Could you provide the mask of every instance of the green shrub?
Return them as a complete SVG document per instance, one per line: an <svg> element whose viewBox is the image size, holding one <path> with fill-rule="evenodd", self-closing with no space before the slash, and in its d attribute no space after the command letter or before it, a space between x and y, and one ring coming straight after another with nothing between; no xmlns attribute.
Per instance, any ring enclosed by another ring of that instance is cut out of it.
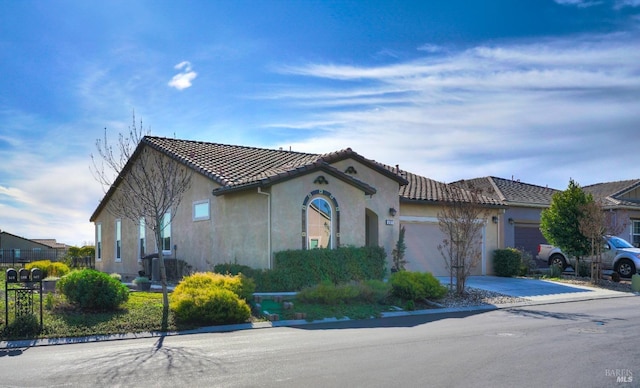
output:
<svg viewBox="0 0 640 388"><path fill-rule="evenodd" d="M584 260L581 260L578 265L578 276L583 277L591 277L591 263Z"/></svg>
<svg viewBox="0 0 640 388"><path fill-rule="evenodd" d="M348 304L358 302L375 303L384 301L389 293L389 285L381 281L369 280L370 281L352 282L335 285L329 281L325 281L315 286L309 287L302 290L297 294L296 299L302 302L330 305Z"/></svg>
<svg viewBox="0 0 640 388"><path fill-rule="evenodd" d="M85 310L114 310L121 304L127 301L129 296L129 289L123 284L109 275L92 269L82 269L84 270L74 271L63 277L57 282L57 288L67 299L71 303Z"/></svg>
<svg viewBox="0 0 640 388"><path fill-rule="evenodd" d="M241 273L248 277L252 277L253 273L260 270L256 270L248 266L235 263L223 263L221 264L217 264L213 267L213 271L220 274L227 275L237 275Z"/></svg>
<svg viewBox="0 0 640 388"><path fill-rule="evenodd" d="M493 263L494 271L497 276L510 277L518 275L520 271L520 266L522 261L521 252L514 248L507 248L505 249L498 249L494 251Z"/></svg>
<svg viewBox="0 0 640 388"><path fill-rule="evenodd" d="M70 268L65 264L61 262L52 262L49 260L40 260L25 264L25 268L28 270L35 268L39 268L42 272L43 278L50 277L62 277L70 272Z"/></svg>
<svg viewBox="0 0 640 388"><path fill-rule="evenodd" d="M550 268L550 272L549 274L550 278L560 278L562 274L563 270L561 266L556 264L552 264L549 268Z"/></svg>
<svg viewBox="0 0 640 388"><path fill-rule="evenodd" d="M402 271L391 274L389 281L391 286L391 294L402 299L415 301L425 299L439 299L446 295L448 289L441 285L438 279L434 277L431 273L427 273L405 271Z"/></svg>
<svg viewBox="0 0 640 388"><path fill-rule="evenodd" d="M299 291L306 287L310 287L327 280L335 284L345 283L353 280L357 281L372 279L380 280L385 276L386 253L382 247L344 247L337 249L293 250L277 252L275 256L275 269L254 269L245 265L234 263L216 264L213 269L215 273L235 275L241 274L254 280L256 290L262 292Z"/></svg>
<svg viewBox="0 0 640 388"><path fill-rule="evenodd" d="M17 317L6 326L3 329L2 337L15 339L24 338L30 338L39 333L41 329L39 320L37 316L33 314L25 314Z"/></svg>
<svg viewBox="0 0 640 388"><path fill-rule="evenodd" d="M111 273L110 276L115 279L119 281L123 280L122 279L122 278L121 274L117 273Z"/></svg>
<svg viewBox="0 0 640 388"><path fill-rule="evenodd" d="M293 250L277 252L275 256L275 269L268 279L271 284L276 284L280 287L286 287L277 291L296 291L306 287L315 285L327 279L336 285L354 280L381 279L385 276L386 254L382 247L344 247L336 249Z"/></svg>
<svg viewBox="0 0 640 388"><path fill-rule="evenodd" d="M520 250L521 258L519 273L520 276L525 276L529 275L533 273L537 270L537 264L530 252L523 250Z"/></svg>
<svg viewBox="0 0 640 388"><path fill-rule="evenodd" d="M185 277L178 285L170 296L170 307L178 321L202 324L221 324L245 322L251 316L251 311L245 299L252 295L254 287L252 280L241 275L235 276L210 273L198 273Z"/></svg>

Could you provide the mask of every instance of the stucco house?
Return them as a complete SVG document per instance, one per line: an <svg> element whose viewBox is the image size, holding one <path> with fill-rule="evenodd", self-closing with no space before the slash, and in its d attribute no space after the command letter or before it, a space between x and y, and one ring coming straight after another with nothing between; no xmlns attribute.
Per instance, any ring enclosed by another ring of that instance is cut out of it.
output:
<svg viewBox="0 0 640 388"><path fill-rule="evenodd" d="M0 231L0 263L6 264L25 263L38 260L51 260L56 261L62 259L67 253L69 246L58 242L54 239L30 239L12 234L5 231Z"/></svg>
<svg viewBox="0 0 640 388"><path fill-rule="evenodd" d="M593 195L594 199L601 201L605 209L612 213L611 218L612 222L620 224L624 226L621 230L618 236L628 241L637 247L640 247L640 179L600 183L583 187L583 190Z"/></svg>
<svg viewBox="0 0 640 388"><path fill-rule="evenodd" d="M368 159L348 148L343 150L322 155L147 136L139 144L187 166L193 170L191 186L176 209L171 224L163 231L163 249L169 256L184 260L196 271L209 270L217 263L237 262L256 268L272 268L274 252L293 249L335 248L339 246L381 246L385 248L391 268L391 253L399 235L400 226L406 227L408 269L429 271L437 275L448 275L437 247L444 238L437 225L437 214L447 200L445 184ZM116 272L126 276L134 276L141 269L140 256L156 251L153 235L143 224L116 218L105 207L118 190L116 185L111 187L90 218L95 226L96 268L106 272ZM490 220L483 220L482 263L476 269L477 274L492 274L491 255L500 244L498 224L491 221L502 212L501 200L483 196L481 202L493 212Z"/></svg>
<svg viewBox="0 0 640 388"><path fill-rule="evenodd" d="M550 206L552 197L558 190L551 188L525 183L518 180L490 176L465 180L465 182L480 190L486 195L501 201L506 207L499 217L500 231L499 242L501 247L510 247L519 249L529 252L534 259L537 254L538 244L548 243L540 231L540 220L542 211ZM457 181L451 184L458 184Z"/></svg>

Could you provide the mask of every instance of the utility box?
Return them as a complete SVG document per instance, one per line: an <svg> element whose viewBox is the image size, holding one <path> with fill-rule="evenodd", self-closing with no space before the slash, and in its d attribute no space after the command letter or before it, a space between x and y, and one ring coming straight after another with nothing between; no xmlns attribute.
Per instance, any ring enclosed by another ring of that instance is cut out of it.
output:
<svg viewBox="0 0 640 388"><path fill-rule="evenodd" d="M640 292L640 275L636 274L634 274L633 276L632 274L631 285L632 291L636 292Z"/></svg>

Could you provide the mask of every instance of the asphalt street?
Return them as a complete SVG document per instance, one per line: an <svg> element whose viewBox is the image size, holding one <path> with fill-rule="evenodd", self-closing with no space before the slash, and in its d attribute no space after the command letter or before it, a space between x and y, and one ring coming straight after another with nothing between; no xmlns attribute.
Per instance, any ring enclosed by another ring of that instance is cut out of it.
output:
<svg viewBox="0 0 640 388"><path fill-rule="evenodd" d="M358 321L335 322L294 327L274 327L262 329L60 345L0 349L0 386L17 387L88 386L213 387L273 387L277 386L306 387L394 387L603 387L640 386L639 342L640 298L634 296L518 307L505 309L420 315Z"/></svg>

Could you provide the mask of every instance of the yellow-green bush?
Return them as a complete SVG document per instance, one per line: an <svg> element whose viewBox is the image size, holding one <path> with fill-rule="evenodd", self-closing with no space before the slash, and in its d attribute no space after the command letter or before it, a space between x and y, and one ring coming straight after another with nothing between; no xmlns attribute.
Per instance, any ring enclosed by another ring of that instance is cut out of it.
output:
<svg viewBox="0 0 640 388"><path fill-rule="evenodd" d="M252 294L255 288L253 281L241 275L233 276L208 272L206 273L198 273L185 277L176 287L170 296L170 308L178 321L205 324L224 324L245 322L251 315L251 310L246 301Z"/></svg>
<svg viewBox="0 0 640 388"><path fill-rule="evenodd" d="M28 270L35 268L39 268L42 272L44 278L52 276L55 277L62 277L70 272L70 268L65 264L61 262L52 262L49 260L40 260L25 264L25 268Z"/></svg>
<svg viewBox="0 0 640 388"><path fill-rule="evenodd" d="M245 322L251 315L251 310L245 301L241 299L233 292L229 290L221 288L206 288L197 290L191 289L189 293L173 292L170 298L170 307L177 321L195 323L209 325L239 323Z"/></svg>
<svg viewBox="0 0 640 388"><path fill-rule="evenodd" d="M232 291L242 299L246 300L250 300L255 290L255 284L253 280L240 274L234 276L221 274L212 272L199 272L186 277L180 282L176 288L176 292L182 289L215 288L222 288Z"/></svg>

